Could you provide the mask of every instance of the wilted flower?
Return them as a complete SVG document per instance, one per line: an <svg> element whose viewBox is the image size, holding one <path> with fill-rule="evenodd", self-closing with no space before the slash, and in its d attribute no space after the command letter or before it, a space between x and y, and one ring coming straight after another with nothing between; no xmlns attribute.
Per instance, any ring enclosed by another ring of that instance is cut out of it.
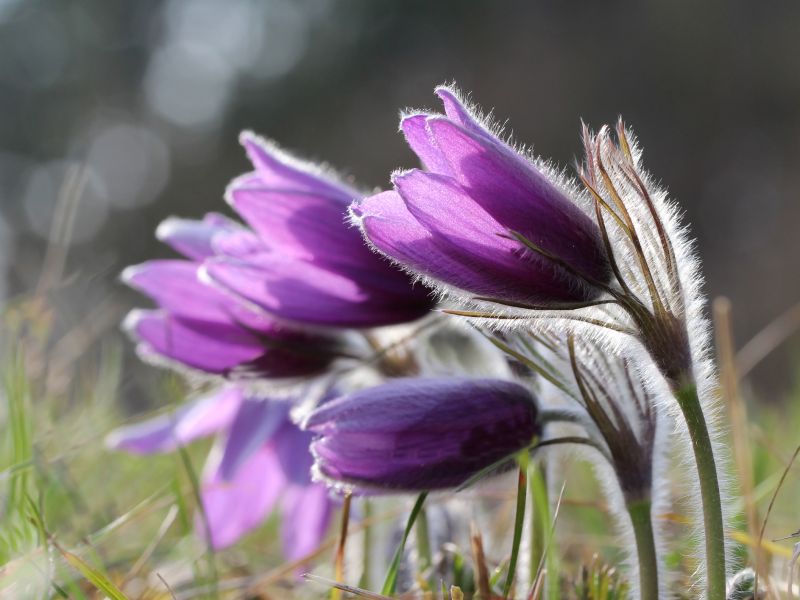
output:
<svg viewBox="0 0 800 600"><path fill-rule="evenodd" d="M345 220L349 204L361 194L313 165L301 162L247 131L240 138L256 170L234 180L227 190L227 200L253 229L231 233L218 247L218 252L206 260L204 270L208 277L222 287L243 297L279 318L299 323L339 327L372 327L408 322L424 316L432 306L429 290L421 285L413 286L409 277L367 248L358 230L348 225Z"/></svg>
<svg viewBox="0 0 800 600"><path fill-rule="evenodd" d="M285 325L233 295L200 281L198 277L199 261L215 254L215 244L228 235L246 230L221 215L210 214L202 221L168 219L158 230L159 237L187 256L190 260L154 260L126 269L122 279L131 286L151 297L160 307L154 310L135 310L127 317L125 327L137 341L140 354L178 363L203 372L219 375L274 377L293 377L311 375L323 371L338 354L341 348L337 338L329 334L309 333Z"/></svg>
<svg viewBox="0 0 800 600"><path fill-rule="evenodd" d="M612 276L598 226L568 197L569 191L557 183L543 168L506 144L479 122L451 90L442 86L436 90L444 104L446 115L412 114L402 119L401 128L408 142L427 170L415 169L393 175L394 189L354 203L352 211L372 246L414 272L471 295L513 304L548 305L591 302Z"/></svg>
<svg viewBox="0 0 800 600"><path fill-rule="evenodd" d="M108 444L114 448L140 454L171 451L201 437L218 434L221 438L208 460L201 485L204 519L197 518L196 528L203 537L209 533L214 548L226 548L262 523L280 501L282 509L282 533L285 555L290 559L300 558L317 548L327 530L333 506L325 486L310 480L312 457L308 448L313 435L302 430L289 419L290 403L248 396L238 387L230 386L189 404L170 414L163 415L142 423L118 429L109 435Z"/></svg>
<svg viewBox="0 0 800 600"><path fill-rule="evenodd" d="M452 377L448 378L413 378L399 379L336 399L320 407L308 417L303 426L319 436L311 445L318 471L324 478L355 486L359 491L382 490L412 491L441 489L460 486L486 469L512 465L514 455L532 444L540 431L536 400L526 388L510 381Z"/></svg>

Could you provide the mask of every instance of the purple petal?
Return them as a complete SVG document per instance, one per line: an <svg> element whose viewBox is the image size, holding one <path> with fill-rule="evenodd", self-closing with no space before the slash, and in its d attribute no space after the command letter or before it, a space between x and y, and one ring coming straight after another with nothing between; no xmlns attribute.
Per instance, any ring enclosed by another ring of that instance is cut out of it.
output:
<svg viewBox="0 0 800 600"><path fill-rule="evenodd" d="M359 219L366 236L378 249L399 262L426 274L448 281L456 277L464 268L460 261L449 253L447 247L440 248L438 240L411 214L401 196L396 191L386 191L364 199L352 206L353 214Z"/></svg>
<svg viewBox="0 0 800 600"><path fill-rule="evenodd" d="M282 523L281 528L284 553L288 560L297 560L311 553L319 547L329 527L333 510L333 504L329 496L329 492L324 485L315 484L306 486L290 486L283 500Z"/></svg>
<svg viewBox="0 0 800 600"><path fill-rule="evenodd" d="M279 148L274 144L250 132L245 131L240 136L240 141L256 170L255 174L264 186L278 189L327 195L333 198L339 198L344 207L361 194L325 174L315 165L298 160ZM246 180L252 182L252 175L248 174Z"/></svg>
<svg viewBox="0 0 800 600"><path fill-rule="evenodd" d="M218 258L207 261L205 268L210 278L218 284L247 299L279 318L307 324L340 327L370 327L410 321L422 316L430 309L430 301L424 288L414 289L409 288L402 293L359 285L359 281L304 261L267 253L256 256L247 257L248 262L225 258Z"/></svg>
<svg viewBox="0 0 800 600"><path fill-rule="evenodd" d="M468 129L485 134L490 135L475 116L467 109L462 101L454 90L444 86L438 86L435 91L436 95L440 98L444 105L445 113L450 120Z"/></svg>
<svg viewBox="0 0 800 600"><path fill-rule="evenodd" d="M231 308L238 303L231 297L208 285L201 282L198 278L198 263L181 260L153 260L124 270L122 277L127 284L148 295L164 309L186 318L226 322L231 320Z"/></svg>
<svg viewBox="0 0 800 600"><path fill-rule="evenodd" d="M249 230L243 230L239 231L221 234L215 237L213 244L214 250L214 256L229 256L240 257L252 255L257 255L260 253L269 252L269 248L257 234Z"/></svg>
<svg viewBox="0 0 800 600"><path fill-rule="evenodd" d="M297 485L311 485L311 468L313 464L313 458L310 451L310 445L314 436L311 432L302 430L299 426L287 419L283 427L274 437L274 445L285 474L290 482Z"/></svg>
<svg viewBox="0 0 800 600"><path fill-rule="evenodd" d="M215 246L221 254L241 259L246 262L251 258L257 262L259 256L271 249L280 262L287 255L299 261L304 261L351 280L361 288L380 293L380 303L417 304L417 310L425 310L431 306L423 289L420 294L413 290L408 276L393 267L384 259L370 250L364 242L358 229L345 222L345 207L325 197L293 192L273 191L262 188L242 188L234 186L229 192L231 203L262 237L262 245L226 241L224 236L218 237ZM396 300L387 296L397 294ZM231 234L237 238L240 234Z"/></svg>
<svg viewBox="0 0 800 600"><path fill-rule="evenodd" d="M448 177L413 170L394 179L403 201L396 195L386 192L362 201L354 210L361 215L365 233L377 248L399 261L429 276L477 295L504 298L510 296L519 301L533 301L539 294L550 298L571 298L571 289L565 285L563 275L536 256L528 255L519 243L500 236L505 229L470 198L457 183Z"/></svg>
<svg viewBox="0 0 800 600"><path fill-rule="evenodd" d="M214 468L204 481L201 493L205 516L211 532L212 545L216 550L230 546L247 533L259 526L274 508L279 498L286 488L286 480L276 455L270 446L266 445L254 453L250 457L237 471L233 479L224 479L218 469ZM196 522L196 529L204 538L206 533L204 520L198 515Z"/></svg>
<svg viewBox="0 0 800 600"><path fill-rule="evenodd" d="M174 249L188 258L194 260L202 260L207 257L213 255L212 240L215 235L221 232L238 230L242 227L234 221L218 213L209 213L201 220L182 219L173 217L167 219L160 224L156 231L156 237L169 245Z"/></svg>
<svg viewBox="0 0 800 600"><path fill-rule="evenodd" d="M449 174L451 170L450 164L439 149L427 126L427 114L417 114L404 117L401 122L401 129L410 147L419 158L425 168L430 171L445 174Z"/></svg>
<svg viewBox="0 0 800 600"><path fill-rule="evenodd" d="M444 118L429 118L428 126L434 139L451 165L451 173L471 197L505 229L518 231L539 245L599 281L605 281L610 273L599 230L592 220L573 203L534 166L497 139L472 132Z"/></svg>
<svg viewBox="0 0 800 600"><path fill-rule="evenodd" d="M237 211L259 234L268 247L321 264L336 265L343 264L359 266L368 265L377 261L364 246L357 231L345 222L347 205L325 196L293 191L272 190L264 187L243 187L233 186L229 192L230 202Z"/></svg>
<svg viewBox="0 0 800 600"><path fill-rule="evenodd" d="M288 412L289 408L289 402L276 402L263 399L245 398L241 404L228 433L224 451L219 470L219 474L222 479L228 480L233 478L240 467L256 451L275 436L276 432L282 429L289 420Z"/></svg>
<svg viewBox="0 0 800 600"><path fill-rule="evenodd" d="M297 349L283 343L280 337L273 339L255 335L235 324L188 320L160 311L134 311L126 321L126 327L140 342L142 351L147 354L156 354L212 374L226 375L235 372L249 373L269 377L292 377L320 372L329 364L334 355L323 352L332 343L322 338L309 338L307 342L316 341L316 346L306 347L301 340L297 341Z"/></svg>
<svg viewBox="0 0 800 600"><path fill-rule="evenodd" d="M196 263L180 260L154 260L126 269L122 277L128 284L153 298L166 311L186 321L209 322L233 330L289 339L294 335L276 335L280 327L273 318L255 309L230 293L200 280L201 270ZM226 235L214 245L229 240L241 251L240 237L253 236L248 232L239 232Z"/></svg>
<svg viewBox="0 0 800 600"><path fill-rule="evenodd" d="M107 438L107 445L113 448L139 454L147 454L157 452L169 452L196 439L210 435L228 427L236 414L242 399L238 389L229 387L190 403L169 414L165 414L140 423L115 429Z"/></svg>

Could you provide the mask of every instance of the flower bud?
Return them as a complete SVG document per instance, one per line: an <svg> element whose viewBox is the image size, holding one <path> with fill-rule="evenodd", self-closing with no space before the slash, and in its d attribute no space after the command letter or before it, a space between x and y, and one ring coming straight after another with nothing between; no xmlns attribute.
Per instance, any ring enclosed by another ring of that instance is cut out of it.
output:
<svg viewBox="0 0 800 600"><path fill-rule="evenodd" d="M525 387L509 380L452 378L414 378L400 379L339 398L322 406L310 415L304 426L319 436L312 445L317 470L324 478L352 485L364 492L377 489L404 491L430 490L459 487L486 469L511 465L514 455L531 445L540 432L536 400Z"/></svg>

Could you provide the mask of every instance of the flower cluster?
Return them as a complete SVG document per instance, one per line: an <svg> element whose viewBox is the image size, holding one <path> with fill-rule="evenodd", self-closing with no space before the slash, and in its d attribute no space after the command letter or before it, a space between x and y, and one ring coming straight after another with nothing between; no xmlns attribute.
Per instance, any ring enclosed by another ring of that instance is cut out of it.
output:
<svg viewBox="0 0 800 600"><path fill-rule="evenodd" d="M131 313L127 325L144 357L211 377L223 391L149 422L122 429L111 436L113 446L135 452L169 451L202 435L224 432L208 464L202 492L208 537L217 548L227 545L258 524L282 497L287 554L294 557L310 552L324 533L332 507L325 485L356 494L422 492L467 486L484 476L520 466L520 483L525 481L529 452L563 443L582 448L598 470L621 530L635 539L630 558L640 598L663 597L668 577L653 507L669 501L660 491L670 439L690 438L704 520L701 581L710 600L724 599L726 574L723 506L709 394L713 381L706 354L707 337L695 259L674 207L641 167L641 155L623 124L584 135L586 158L575 181L509 143L450 87L436 89L445 113L407 113L400 128L423 167L392 174L392 189L366 197L326 169L301 162L249 132L240 138L255 169L231 182L225 197L244 223L213 213L198 221L167 219L157 235L186 258L150 262L126 270L124 281L154 299L159 308ZM433 338L417 332L400 345L384 345L386 329L426 319L437 295L450 322L466 319L514 369L480 375L458 366L439 374L427 363ZM269 382L289 385L289 400L269 394ZM513 581L519 539L515 539L505 593ZM360 369L370 376L347 377Z"/></svg>

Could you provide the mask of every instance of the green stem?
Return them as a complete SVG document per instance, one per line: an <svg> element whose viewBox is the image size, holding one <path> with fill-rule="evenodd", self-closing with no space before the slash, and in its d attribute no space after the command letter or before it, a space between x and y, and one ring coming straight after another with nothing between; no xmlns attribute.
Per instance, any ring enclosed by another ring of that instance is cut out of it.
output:
<svg viewBox="0 0 800 600"><path fill-rule="evenodd" d="M381 591L381 595L386 596L390 596L394 594L396 588L398 573L403 554L407 540L429 492L422 492L418 497L412 509L405 527L402 538L393 558Z"/></svg>
<svg viewBox="0 0 800 600"><path fill-rule="evenodd" d="M419 559L419 569L422 574L429 570L433 563L432 550L431 551L429 528L426 509L422 507L417 517L416 528L416 541Z"/></svg>
<svg viewBox="0 0 800 600"><path fill-rule="evenodd" d="M674 393L677 401L683 413L692 441L693 450L698 471L703 510L707 572L707 600L724 600L726 591L725 538L719 484L713 448L697 391L696 385L693 381L675 388Z"/></svg>
<svg viewBox="0 0 800 600"><path fill-rule="evenodd" d="M527 474L529 458L527 449L518 456L519 468L517 497L515 519L515 525L513 534L512 549L509 563L507 576L503 591L503 599L508 598L515 575L522 535L527 496Z"/></svg>
<svg viewBox="0 0 800 600"><path fill-rule="evenodd" d="M371 556L372 550L372 538L371 527L366 527L363 532L363 557L362 574L359 583L359 587L363 589L369 589L370 585ZM364 499L362 504L363 510L363 521L370 522L372 515L372 507L371 503L368 499Z"/></svg>
<svg viewBox="0 0 800 600"><path fill-rule="evenodd" d="M640 597L644 599L655 599L659 597L658 573L657 556L651 518L651 503L648 499L628 503L627 507L633 526L636 542L638 558Z"/></svg>
<svg viewBox="0 0 800 600"><path fill-rule="evenodd" d="M544 597L550 600L559 600L560 596L558 568L558 560L552 546L548 541L551 529L550 503L544 465L538 465L533 461L531 461L532 466L529 479L532 502L532 519L531 578L534 578L544 562Z"/></svg>
<svg viewBox="0 0 800 600"><path fill-rule="evenodd" d="M544 555L546 518L542 517L542 494L539 493L543 486L542 478L537 465L535 461L531 461L529 472L529 495L531 499L531 507L530 532L531 540L530 563L529 567L530 571L531 585ZM546 493L543 498L546 500Z"/></svg>

